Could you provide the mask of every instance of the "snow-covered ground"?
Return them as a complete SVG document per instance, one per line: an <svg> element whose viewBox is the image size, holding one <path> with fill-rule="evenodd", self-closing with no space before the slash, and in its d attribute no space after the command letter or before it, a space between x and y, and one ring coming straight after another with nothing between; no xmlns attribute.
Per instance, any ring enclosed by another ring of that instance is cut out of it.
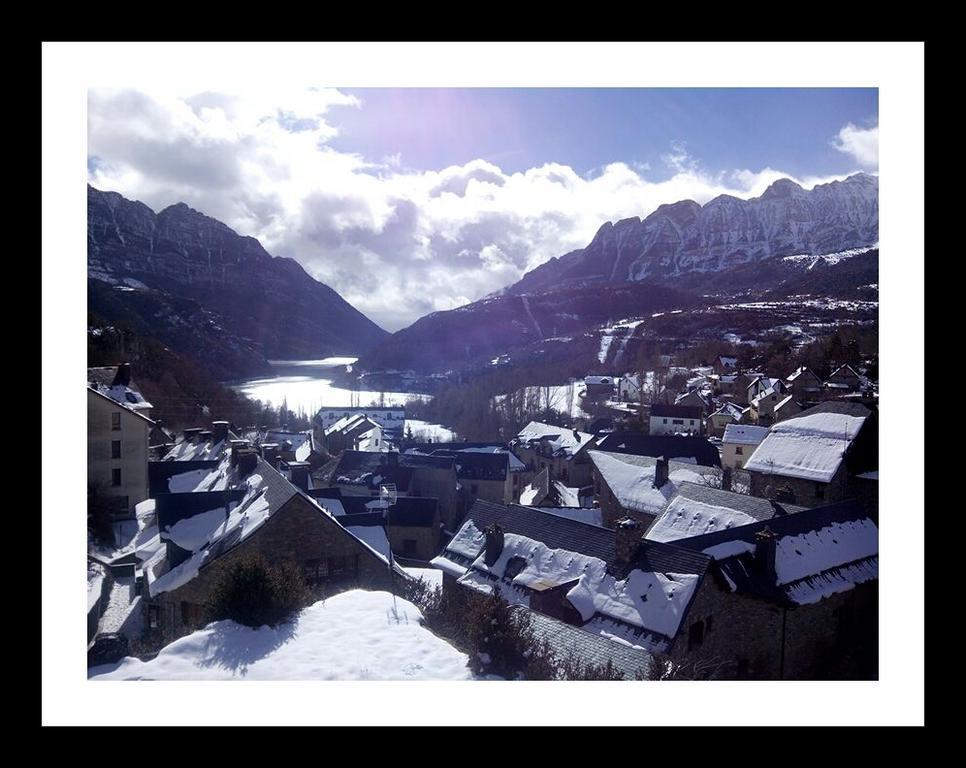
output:
<svg viewBox="0 0 966 768"><path fill-rule="evenodd" d="M404 569L408 574L417 579L422 579L431 587L442 587L442 580L443 572L435 568L427 568L405 567Z"/></svg>
<svg viewBox="0 0 966 768"><path fill-rule="evenodd" d="M525 411L533 413L549 409L565 414L569 414L573 418L583 418L589 416L581 407L581 399L580 394L585 388L582 380L574 380L567 384L548 386L530 386L516 391L510 395L498 395L493 399L498 406L505 404L508 397L512 397L515 403L525 403Z"/></svg>
<svg viewBox="0 0 966 768"><path fill-rule="evenodd" d="M145 662L129 657L116 664L89 669L89 678L100 680L472 680L466 656L420 625L421 614L414 605L387 592L355 590L334 596L304 609L292 623L254 629L229 621L216 622L166 646L153 660Z"/></svg>
<svg viewBox="0 0 966 768"><path fill-rule="evenodd" d="M441 425L415 419L406 419L403 434L408 435L411 429L413 439L418 442L452 442L458 439L455 432Z"/></svg>

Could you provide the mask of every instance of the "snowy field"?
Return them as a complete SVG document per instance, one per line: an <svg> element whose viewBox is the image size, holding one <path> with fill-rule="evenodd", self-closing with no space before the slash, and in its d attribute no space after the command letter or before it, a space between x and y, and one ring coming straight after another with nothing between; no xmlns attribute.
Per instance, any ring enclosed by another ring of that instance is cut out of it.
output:
<svg viewBox="0 0 966 768"><path fill-rule="evenodd" d="M472 680L466 656L418 624L422 614L412 604L387 592L352 590L317 603L303 610L294 622L273 629L265 626L255 630L229 621L215 622L166 646L153 660L145 662L129 657L116 664L89 669L89 678L98 680Z"/></svg>
<svg viewBox="0 0 966 768"><path fill-rule="evenodd" d="M504 404L508 397L514 398L515 402L521 402L526 403L527 409L533 412L549 408L561 413L568 414L573 418L583 418L589 415L581 407L581 400L579 393L586 388L582 380L575 380L567 384L550 386L531 386L516 391L511 395L497 395L494 399L497 405Z"/></svg>
<svg viewBox="0 0 966 768"><path fill-rule="evenodd" d="M414 440L418 442L452 442L458 439L455 432L441 425L414 419L406 419L403 434L408 435L411 429Z"/></svg>

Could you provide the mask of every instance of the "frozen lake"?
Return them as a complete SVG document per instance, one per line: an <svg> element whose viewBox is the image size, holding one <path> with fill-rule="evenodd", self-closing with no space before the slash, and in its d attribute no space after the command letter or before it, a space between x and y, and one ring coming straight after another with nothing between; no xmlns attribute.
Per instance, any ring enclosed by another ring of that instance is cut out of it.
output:
<svg viewBox="0 0 966 768"><path fill-rule="evenodd" d="M285 403L287 408L295 413L304 412L311 417L323 406L383 406L402 405L409 399L429 399L427 395L409 393L372 391L366 390L355 391L332 385L332 377L354 363L358 358L344 357L333 357L319 360L269 361L276 371L276 376L246 380L230 385L233 389L277 408Z"/></svg>

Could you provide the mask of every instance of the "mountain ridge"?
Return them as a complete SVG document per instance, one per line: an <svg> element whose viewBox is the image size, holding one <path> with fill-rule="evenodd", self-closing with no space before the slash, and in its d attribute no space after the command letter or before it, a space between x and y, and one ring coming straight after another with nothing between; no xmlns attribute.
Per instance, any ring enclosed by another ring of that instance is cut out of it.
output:
<svg viewBox="0 0 966 768"><path fill-rule="evenodd" d="M722 271L743 263L799 253L819 254L859 247L870 247L878 242L878 178L869 174L858 173L841 180L815 185L810 191L788 178L777 179L760 196L746 200L722 193L702 206L692 199L662 204L645 217L630 217L601 225L587 246L548 260L505 289L507 293L516 294L540 291L585 280L609 282L651 280L663 283L690 272Z"/></svg>
<svg viewBox="0 0 966 768"><path fill-rule="evenodd" d="M223 375L261 373L268 369L267 359L299 359L364 353L390 335L343 299L333 288L312 278L294 258L271 256L255 237L240 235L222 222L179 202L155 212L146 204L88 185L88 280L115 287L110 297L98 286L89 287L89 306L111 321L116 318L135 323L140 329L202 362L218 348L217 337L221 334L236 354L224 367ZM182 327L198 318L203 311L212 339L201 338L206 329L196 327L189 336ZM154 293L150 302L139 294Z"/></svg>

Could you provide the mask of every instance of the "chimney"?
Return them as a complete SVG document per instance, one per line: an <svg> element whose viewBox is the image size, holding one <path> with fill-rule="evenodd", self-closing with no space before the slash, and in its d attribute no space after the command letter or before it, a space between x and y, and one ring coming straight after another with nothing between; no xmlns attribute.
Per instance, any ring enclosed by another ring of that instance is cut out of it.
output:
<svg viewBox="0 0 966 768"><path fill-rule="evenodd" d="M615 565L624 566L631 562L644 534L642 523L630 517L617 521L615 528Z"/></svg>
<svg viewBox="0 0 966 768"><path fill-rule="evenodd" d="M290 482L301 490L308 491L308 484L310 465L308 462L288 462L288 466L290 471Z"/></svg>
<svg viewBox="0 0 966 768"><path fill-rule="evenodd" d="M263 443L261 447L263 459L273 467L277 469L279 460L280 452L279 445L276 443Z"/></svg>
<svg viewBox="0 0 966 768"><path fill-rule="evenodd" d="M663 456L657 459L655 466L654 482L653 487L660 489L669 480L669 460Z"/></svg>
<svg viewBox="0 0 966 768"><path fill-rule="evenodd" d="M258 455L256 451L250 447L240 448L237 454L237 459L239 474L240 477L245 477L255 470L258 462Z"/></svg>
<svg viewBox="0 0 966 768"><path fill-rule="evenodd" d="M573 431L573 436L575 440L579 443L581 440L579 431L575 428Z"/></svg>
<svg viewBox="0 0 966 768"><path fill-rule="evenodd" d="M131 367L129 363L123 363L118 366L112 385L113 386L129 386L131 379Z"/></svg>
<svg viewBox="0 0 966 768"><path fill-rule="evenodd" d="M198 435L202 432L202 428L190 428L183 431L183 437L185 441L195 443Z"/></svg>
<svg viewBox="0 0 966 768"><path fill-rule="evenodd" d="M214 442L221 442L227 439L229 428L229 421L214 421L212 424L212 437Z"/></svg>
<svg viewBox="0 0 966 768"><path fill-rule="evenodd" d="M198 433L198 443L206 443L212 440L212 431L203 430Z"/></svg>
<svg viewBox="0 0 966 768"><path fill-rule="evenodd" d="M762 574L772 583L777 577L776 574L775 565L777 537L767 526L756 534L755 538L756 542L755 561Z"/></svg>
<svg viewBox="0 0 966 768"><path fill-rule="evenodd" d="M236 466L238 463L239 453L250 447L249 441L240 439L230 441L231 454L230 463L231 466Z"/></svg>
<svg viewBox="0 0 966 768"><path fill-rule="evenodd" d="M498 523L494 523L484 529L485 540L484 553L484 561L486 565L491 566L496 562L503 550L504 544L504 531Z"/></svg>
<svg viewBox="0 0 966 768"><path fill-rule="evenodd" d="M732 468L725 467L722 471L722 489L726 491L732 491Z"/></svg>

